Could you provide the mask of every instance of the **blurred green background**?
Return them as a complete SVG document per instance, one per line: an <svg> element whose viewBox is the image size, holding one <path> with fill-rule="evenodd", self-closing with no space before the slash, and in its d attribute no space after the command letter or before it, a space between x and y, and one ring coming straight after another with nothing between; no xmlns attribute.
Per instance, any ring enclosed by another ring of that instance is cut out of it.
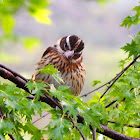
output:
<svg viewBox="0 0 140 140"><path fill-rule="evenodd" d="M83 54L84 59L84 63L86 70L86 80L84 88L82 94L87 92L92 89L91 84L93 80L100 80L104 82L108 81L114 75L119 72L118 61L122 59L125 55L121 49L120 51L120 47L122 47L132 39L128 36L136 33L139 26L135 26L128 30L123 27L119 27L125 17L131 14L131 9L136 5L138 5L139 0L119 0L106 2L101 4L97 2L92 0L88 1L84 0L51 0L50 5L46 8L51 11L50 17L51 21L51 24L43 24L38 22L32 17L29 14L25 9L21 7L19 11L15 15L15 21L14 34L17 37L5 36L3 38L3 33L1 29L0 34L1 35L0 42L0 63L10 68L19 73L27 78L31 78L31 75L34 73L36 66L35 64L38 62L42 54L48 46L54 45L58 39L66 35L70 35L75 34L82 38L85 43L85 48ZM8 20L6 23L8 28ZM50 23L49 19L47 22Z"/></svg>

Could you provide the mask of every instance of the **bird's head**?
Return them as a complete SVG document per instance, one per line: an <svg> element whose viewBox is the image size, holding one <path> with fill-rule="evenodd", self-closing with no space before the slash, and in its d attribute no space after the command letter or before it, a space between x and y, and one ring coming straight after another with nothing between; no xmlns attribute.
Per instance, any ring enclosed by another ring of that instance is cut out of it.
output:
<svg viewBox="0 0 140 140"><path fill-rule="evenodd" d="M60 38L57 42L56 47L58 52L62 54L69 60L77 60L82 54L82 52L84 48L84 44L83 42L78 36L74 35L69 35L71 36L66 36L62 38Z"/></svg>

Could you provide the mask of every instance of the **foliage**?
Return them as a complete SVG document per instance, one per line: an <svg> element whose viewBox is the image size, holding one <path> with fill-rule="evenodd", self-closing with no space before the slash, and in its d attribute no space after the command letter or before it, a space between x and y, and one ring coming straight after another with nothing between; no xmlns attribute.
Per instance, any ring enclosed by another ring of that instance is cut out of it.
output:
<svg viewBox="0 0 140 140"><path fill-rule="evenodd" d="M2 31L0 35L0 50L3 45L4 47L5 40L11 42L18 42L16 41L23 43L23 46L29 51L30 51L36 48L40 45L40 40L34 37L25 37L17 36L13 31L16 24L15 15L16 14L20 11L26 10L35 20L41 23L47 24L51 24L51 19L50 21L49 15L51 14L50 10L46 9L49 6L50 2L49 0L0 0L0 28ZM5 61L6 54L4 52L2 57L1 55L0 58ZM9 56L9 59L14 59L14 57L13 56Z"/></svg>
<svg viewBox="0 0 140 140"><path fill-rule="evenodd" d="M98 3L103 4L104 4L110 1L116 1L114 0L96 0Z"/></svg>
<svg viewBox="0 0 140 140"><path fill-rule="evenodd" d="M106 95L100 100L101 94L100 92L96 92L88 102L84 102L80 97L73 96L70 91L68 86L60 85L57 89L52 85L47 85L43 82L39 81L29 81L26 85L32 95L36 97L32 100L26 98L29 94L21 89L11 85L0 83L0 138L5 139L9 134L13 135L15 139L23 139L23 135L26 133L31 134L33 139L37 140L43 138L43 134L47 134L49 140L50 139L57 140L61 139L68 140L80 140L81 136L79 132L76 128L76 126L80 129L84 136L88 139L92 139L92 133L89 125L101 131L103 131L99 124L104 124L117 131L129 136L134 137L139 137L139 130L136 128L129 128L128 125L138 126L140 121L139 117L140 103L140 83L139 79L140 71L140 62L137 61L126 71L110 89ZM7 34L11 34L14 24L13 15L21 6L26 7L30 14L34 16L38 21L44 22L48 22L48 19L42 20L44 17L43 11L45 10L45 14L49 13L44 9L47 4L48 6L48 1L40 0L31 0L25 1L21 0L17 1L10 1L6 0L0 3L0 11L1 24L3 31ZM124 69L127 64L136 56L140 55L140 31L138 34L132 37L131 43L127 43L122 49L127 53L128 53L128 57L120 61L120 69ZM47 111L52 114L51 120L49 124L43 129L39 129L31 123L33 114L34 116L36 111L41 117L43 111ZM40 96L45 96L45 94L49 94L52 98L57 98L63 109L57 108L51 108L46 104L39 101ZM61 85L62 81L62 80L57 69L54 68L54 66L49 65L39 71L43 73L51 74ZM134 17L125 18L122 25L123 26L129 27L133 24L138 24L137 18L139 18L140 12L138 8L140 6L136 6L133 10L137 12ZM84 122L81 124L77 122L77 115L79 114L84 117ZM92 87L102 82L97 80L92 83ZM109 104L114 100L118 100L112 106L106 107ZM28 45L33 43L27 39L24 43ZM9 21L10 25L6 28L5 21ZM38 17L41 12L42 17ZM7 4L9 8L6 8ZM47 90L49 87L49 91ZM115 123L108 123L113 122Z"/></svg>
<svg viewBox="0 0 140 140"><path fill-rule="evenodd" d="M96 80L92 82L92 85L93 87L98 84L102 82L100 81Z"/></svg>
<svg viewBox="0 0 140 140"><path fill-rule="evenodd" d="M49 106L44 103L40 102L36 100L32 100L25 98L30 94L12 85L9 85L0 83L0 114L1 118L0 123L0 137L1 139L5 139L5 138L8 134L12 134L16 139L23 139L23 133L27 133L32 135L32 139L41 139L43 136L44 131L37 128L32 124L31 125L32 116L30 115L35 115L35 111L37 111L40 115L41 117L42 111L43 111L47 109L48 107ZM39 92L40 88L36 91Z"/></svg>
<svg viewBox="0 0 140 140"><path fill-rule="evenodd" d="M122 26L124 26L130 28L130 26L134 24L135 25L137 25L139 23L140 19L140 6L137 6L135 7L131 10L136 12L137 13L133 16L128 16L126 17L121 25Z"/></svg>
<svg viewBox="0 0 140 140"><path fill-rule="evenodd" d="M139 55L140 53L140 32L138 32L138 34L132 37L133 39L129 45L129 43L125 44L127 45L121 48L121 49L125 50L124 51L129 53L129 57L134 56L135 57Z"/></svg>
<svg viewBox="0 0 140 140"><path fill-rule="evenodd" d="M60 77L59 72L58 70L54 68L54 65L48 65L43 68L45 69L40 69L41 74L42 73L51 74L55 80L59 83L64 83L63 79Z"/></svg>
<svg viewBox="0 0 140 140"><path fill-rule="evenodd" d="M15 0L1 0L0 3L0 24L2 29L5 34L12 34L13 29L15 25L15 21L14 17L15 13L21 9L22 8L26 9L29 13L30 15L34 17L37 21L49 24L51 23L50 18L49 20L48 16L50 13L51 12L47 9L46 8L49 4L49 0L18 0L19 1Z"/></svg>

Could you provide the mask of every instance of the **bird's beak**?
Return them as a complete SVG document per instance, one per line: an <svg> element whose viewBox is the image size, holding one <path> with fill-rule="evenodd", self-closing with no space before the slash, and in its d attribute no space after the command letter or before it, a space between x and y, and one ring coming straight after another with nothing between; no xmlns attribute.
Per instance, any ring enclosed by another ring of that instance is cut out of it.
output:
<svg viewBox="0 0 140 140"><path fill-rule="evenodd" d="M70 51L71 50L68 50L64 53L66 57L70 60L74 55L74 50Z"/></svg>

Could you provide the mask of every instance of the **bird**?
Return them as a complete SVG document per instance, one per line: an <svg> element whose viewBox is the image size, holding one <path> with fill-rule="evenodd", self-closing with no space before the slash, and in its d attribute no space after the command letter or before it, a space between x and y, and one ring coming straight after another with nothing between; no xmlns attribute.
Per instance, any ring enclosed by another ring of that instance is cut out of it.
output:
<svg viewBox="0 0 140 140"><path fill-rule="evenodd" d="M61 38L53 45L47 48L43 54L40 60L37 64L37 67L35 75L35 80L40 80L45 82L49 84L53 84L55 88L59 87L60 85L52 76L52 75L44 73L40 73L39 69L43 69L45 66L50 65L54 65L54 68L58 69L59 73L62 78L64 82L64 85L69 86L69 88L71 92L74 96L78 96L80 93L84 85L85 77L85 69L83 65L83 57L82 53L84 48L84 43L82 39L75 35L68 35L70 36L65 36Z"/></svg>

